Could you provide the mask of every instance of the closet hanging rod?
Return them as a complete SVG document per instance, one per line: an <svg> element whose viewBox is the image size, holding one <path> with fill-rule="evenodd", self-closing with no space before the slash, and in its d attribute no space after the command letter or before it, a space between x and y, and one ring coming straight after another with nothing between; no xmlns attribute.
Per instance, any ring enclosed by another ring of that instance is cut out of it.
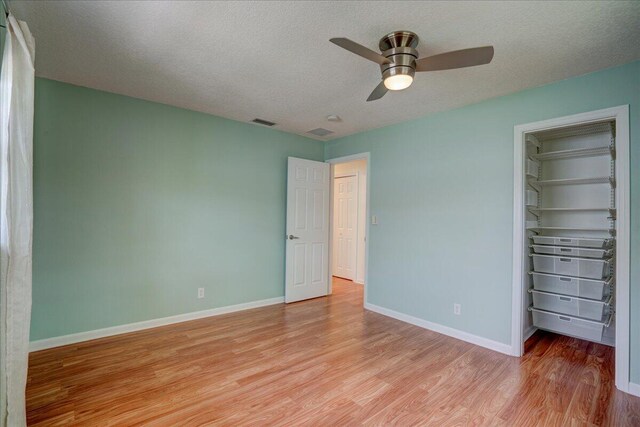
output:
<svg viewBox="0 0 640 427"><path fill-rule="evenodd" d="M530 207L529 210L537 211L566 212L570 212L577 211L575 212L586 211L607 211L611 213L615 213L616 209L607 207L571 207L563 208L555 207L557 208L551 207L546 208L544 207Z"/></svg>
<svg viewBox="0 0 640 427"><path fill-rule="evenodd" d="M537 232L544 231L558 231L581 232L608 232L612 236L616 236L616 228L595 228L573 227L564 227L560 226L552 227L546 227L535 226L525 228L529 231Z"/></svg>
<svg viewBox="0 0 640 427"><path fill-rule="evenodd" d="M597 207L575 208L551 208L531 207L527 207L528 211L537 216L545 212L551 213L580 212L605 212L615 219L616 215L616 208Z"/></svg>
<svg viewBox="0 0 640 427"><path fill-rule="evenodd" d="M543 187L550 186L573 185L600 184L609 184L613 188L615 188L615 179L611 177L591 177L589 178L574 178L564 179L542 180L529 180L528 184L535 188L539 191Z"/></svg>
<svg viewBox="0 0 640 427"><path fill-rule="evenodd" d="M589 157L603 155L611 155L615 160L615 149L613 145L610 145L605 147L585 148L567 150L539 153L530 155L531 158L537 160L550 160L583 157Z"/></svg>

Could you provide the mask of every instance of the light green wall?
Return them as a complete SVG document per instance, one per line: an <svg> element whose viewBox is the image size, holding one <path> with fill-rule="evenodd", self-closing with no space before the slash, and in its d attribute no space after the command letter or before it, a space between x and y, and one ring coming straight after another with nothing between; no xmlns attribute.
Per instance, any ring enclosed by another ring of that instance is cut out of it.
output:
<svg viewBox="0 0 640 427"><path fill-rule="evenodd" d="M34 143L34 183L33 302L31 341L40 339L284 295L284 259L286 156L323 160L323 143L286 133L182 109L37 78ZM205 287L206 299L196 299L197 287Z"/></svg>
<svg viewBox="0 0 640 427"><path fill-rule="evenodd" d="M411 121L331 141L325 145L325 159L363 152L371 152L371 213L378 216L379 225L370 225L368 302L504 343L510 344L513 206L513 126L520 124L626 104L630 104L631 144L631 306L631 366L632 381L640 383L640 222L640 172L637 165L640 160L640 62L586 75ZM462 316L453 316L453 302L462 303Z"/></svg>

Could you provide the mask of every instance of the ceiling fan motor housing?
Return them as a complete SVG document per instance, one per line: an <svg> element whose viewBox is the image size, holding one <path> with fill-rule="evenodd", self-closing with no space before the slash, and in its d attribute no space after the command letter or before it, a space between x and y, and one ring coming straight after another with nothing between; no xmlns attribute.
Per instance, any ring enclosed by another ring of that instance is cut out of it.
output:
<svg viewBox="0 0 640 427"><path fill-rule="evenodd" d="M413 78L415 74L416 62L419 53L414 48L408 47L400 47L394 48L382 52L382 55L392 61L391 63L379 65L382 72L382 78L384 79L391 76L400 74L405 75L409 75Z"/></svg>
<svg viewBox="0 0 640 427"><path fill-rule="evenodd" d="M414 78L418 53L416 49L420 38L414 33L409 31L396 31L385 36L380 40L379 45L382 55L389 59L391 63L380 65L383 79L396 75L408 75Z"/></svg>

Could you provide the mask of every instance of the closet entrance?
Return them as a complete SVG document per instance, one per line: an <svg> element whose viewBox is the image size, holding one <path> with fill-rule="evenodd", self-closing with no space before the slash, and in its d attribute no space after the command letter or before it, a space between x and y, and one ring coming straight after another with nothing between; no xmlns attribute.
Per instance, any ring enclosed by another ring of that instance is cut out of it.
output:
<svg viewBox="0 0 640 427"><path fill-rule="evenodd" d="M516 127L516 156L514 258L514 354L522 355L524 341L538 329L616 347L616 386L624 391L628 388L629 348L629 211L628 207L629 167L628 108L621 107Z"/></svg>
<svg viewBox="0 0 640 427"><path fill-rule="evenodd" d="M366 265L367 208L368 178L368 153L352 156L329 160L331 164L331 208L330 233L331 237L330 248L330 279L334 277L352 281L356 285L365 285Z"/></svg>

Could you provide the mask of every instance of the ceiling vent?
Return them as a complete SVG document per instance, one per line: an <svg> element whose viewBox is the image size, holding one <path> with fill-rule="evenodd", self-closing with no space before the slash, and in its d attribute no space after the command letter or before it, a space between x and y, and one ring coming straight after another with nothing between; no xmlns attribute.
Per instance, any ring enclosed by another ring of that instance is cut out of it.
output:
<svg viewBox="0 0 640 427"><path fill-rule="evenodd" d="M323 137L331 134L335 132L322 128L317 128L306 132L308 133L316 136Z"/></svg>
<svg viewBox="0 0 640 427"><path fill-rule="evenodd" d="M258 124L271 127L272 125L273 127L276 123L258 118L256 118L252 120L252 122Z"/></svg>

